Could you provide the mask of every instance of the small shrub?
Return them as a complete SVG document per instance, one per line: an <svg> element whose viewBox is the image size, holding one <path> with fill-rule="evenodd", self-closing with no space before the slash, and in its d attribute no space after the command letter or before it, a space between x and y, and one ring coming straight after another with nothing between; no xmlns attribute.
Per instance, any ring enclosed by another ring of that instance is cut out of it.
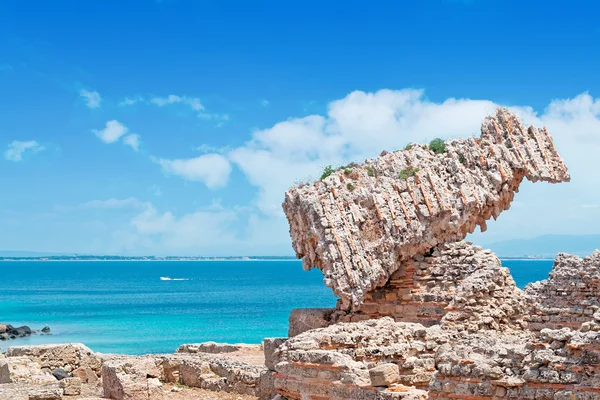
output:
<svg viewBox="0 0 600 400"><path fill-rule="evenodd" d="M442 139L436 138L430 142L429 147L430 150L437 154L441 154L445 152L446 151L446 147L445 143Z"/></svg>
<svg viewBox="0 0 600 400"><path fill-rule="evenodd" d="M408 144L405 146L405 150L409 150L412 149L413 145L414 144Z"/></svg>
<svg viewBox="0 0 600 400"><path fill-rule="evenodd" d="M345 175L348 175L352 173L352 169L350 168L345 167L343 170Z"/></svg>
<svg viewBox="0 0 600 400"><path fill-rule="evenodd" d="M324 170L322 175L321 176L321 180L322 180L328 177L335 172L331 165L327 165Z"/></svg>
<svg viewBox="0 0 600 400"><path fill-rule="evenodd" d="M411 166L410 166L406 169L401 170L399 177L399 179L404 180L410 177L415 175L420 170L419 168L415 168Z"/></svg>
<svg viewBox="0 0 600 400"><path fill-rule="evenodd" d="M374 168L370 166L368 166L367 169L368 176L374 177L376 174Z"/></svg>
<svg viewBox="0 0 600 400"><path fill-rule="evenodd" d="M352 183L348 183L346 186L349 191L353 191L355 188L355 187Z"/></svg>
<svg viewBox="0 0 600 400"><path fill-rule="evenodd" d="M462 154L460 155L459 156L459 162L463 164L465 164L466 160L464 155Z"/></svg>

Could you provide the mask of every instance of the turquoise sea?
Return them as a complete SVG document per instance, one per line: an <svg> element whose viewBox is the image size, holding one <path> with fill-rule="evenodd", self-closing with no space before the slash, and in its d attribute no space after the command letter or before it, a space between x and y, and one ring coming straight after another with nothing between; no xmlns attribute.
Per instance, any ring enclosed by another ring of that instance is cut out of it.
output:
<svg viewBox="0 0 600 400"><path fill-rule="evenodd" d="M182 261L0 262L0 322L9 323L15 326L27 325L34 329L42 329L46 323L52 328L52 335L34 335L28 338L0 342L0 348L16 345L49 343L82 342L98 352L132 354L173 352L180 344L206 341L260 343L264 337L286 337L288 316L292 308L307 307L334 307L336 300L329 289L324 286L320 270L304 271L299 261L282 260L278 261ZM506 260L502 263L510 269L520 288L530 282L546 278L552 266L552 260ZM161 276L189 279L181 281L160 281Z"/></svg>

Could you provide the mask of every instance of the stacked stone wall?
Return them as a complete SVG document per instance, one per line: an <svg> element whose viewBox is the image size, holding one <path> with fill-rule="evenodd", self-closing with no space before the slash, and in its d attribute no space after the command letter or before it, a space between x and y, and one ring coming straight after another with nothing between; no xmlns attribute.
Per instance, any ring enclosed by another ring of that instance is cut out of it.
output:
<svg viewBox="0 0 600 400"><path fill-rule="evenodd" d="M526 319L529 324L530 329L538 331L545 328L558 329L565 327L578 329L583 322L590 321L593 314L600 309L600 252L598 251L582 259L576 256L565 254L558 254L548 279L528 285L524 291L531 297L530 311Z"/></svg>

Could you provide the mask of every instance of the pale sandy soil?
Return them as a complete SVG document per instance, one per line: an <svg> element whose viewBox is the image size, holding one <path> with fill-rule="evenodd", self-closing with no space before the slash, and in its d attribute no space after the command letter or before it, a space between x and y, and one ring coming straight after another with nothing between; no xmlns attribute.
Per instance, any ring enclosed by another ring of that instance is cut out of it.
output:
<svg viewBox="0 0 600 400"><path fill-rule="evenodd" d="M232 393L216 392L194 388L183 388L181 392L171 392L164 395L165 400L257 400L257 397ZM171 390L174 385L170 384L165 385L165 390Z"/></svg>
<svg viewBox="0 0 600 400"><path fill-rule="evenodd" d="M234 393L216 392L202 389L185 387L172 384L164 384L164 400L258 400L258 398L253 396L236 394ZM102 398L102 387L83 385L81 396L69 397L64 396L64 399L75 400L90 398ZM173 388L181 391L172 392Z"/></svg>

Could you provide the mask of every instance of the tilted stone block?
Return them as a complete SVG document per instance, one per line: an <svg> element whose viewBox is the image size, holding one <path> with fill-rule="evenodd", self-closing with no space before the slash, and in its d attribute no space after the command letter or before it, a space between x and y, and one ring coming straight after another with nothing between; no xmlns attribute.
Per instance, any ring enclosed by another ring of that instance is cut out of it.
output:
<svg viewBox="0 0 600 400"><path fill-rule="evenodd" d="M363 164L338 171L314 184L291 188L286 194L283 208L290 224L290 231L294 248L306 269L317 267L323 271L325 283L341 298L342 308L355 308L362 303L367 292L384 284L399 267L399 263L426 252L441 243L461 240L478 225L485 231L487 219L494 218L508 208L524 177L531 181L568 182L570 178L566 168L545 128L523 127L518 117L504 109L498 109L496 113L485 118L482 124L480 138L446 140L444 153L439 154L424 146L416 145L401 151L385 154L376 159L368 160Z"/></svg>

